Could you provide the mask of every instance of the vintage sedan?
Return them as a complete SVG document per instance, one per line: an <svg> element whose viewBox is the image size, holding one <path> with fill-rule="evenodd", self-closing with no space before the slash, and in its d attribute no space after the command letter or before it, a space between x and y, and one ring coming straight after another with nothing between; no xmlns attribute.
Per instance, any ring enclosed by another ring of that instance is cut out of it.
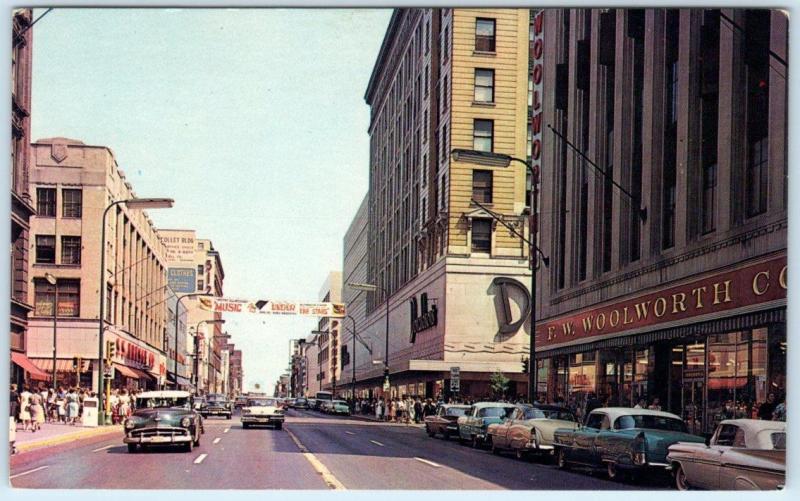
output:
<svg viewBox="0 0 800 501"><path fill-rule="evenodd" d="M203 418L207 418L210 416L222 416L228 419L232 419L232 404L225 395L219 394L209 394L200 406L199 411Z"/></svg>
<svg viewBox="0 0 800 501"><path fill-rule="evenodd" d="M688 490L692 488L728 490L771 490L782 489L785 483L786 437L786 422L745 419L733 419L721 421L707 444L687 443L678 443L670 446L667 460L673 473L676 488L680 490Z"/></svg>
<svg viewBox="0 0 800 501"><path fill-rule="evenodd" d="M136 399L136 411L124 421L125 436L123 441L127 446L130 453L136 452L138 446L142 448L152 445L181 445L187 453L192 451L193 446L199 445L201 436L204 432L202 416L192 408L192 396L188 391L152 391L140 393Z"/></svg>
<svg viewBox="0 0 800 501"><path fill-rule="evenodd" d="M519 460L529 453L554 455L553 439L555 430L561 428L574 429L578 428L578 423L574 414L565 408L557 406L536 404L521 406L515 409L509 419L489 425L487 432L489 436L493 453L497 454L503 450L512 451Z"/></svg>
<svg viewBox="0 0 800 501"><path fill-rule="evenodd" d="M309 402L306 398L300 397L294 401L294 402L292 406L293 409L299 409L308 410L309 408Z"/></svg>
<svg viewBox="0 0 800 501"><path fill-rule="evenodd" d="M475 449L486 443L487 433L488 426L493 423L498 423L509 416L518 407L513 404L497 402L482 402L474 404L470 407L464 416L459 417L457 421L460 443L469 442Z"/></svg>
<svg viewBox="0 0 800 501"><path fill-rule="evenodd" d="M426 432L430 437L434 437L438 432L446 441L452 436L458 436L458 417L465 416L470 407L469 405L444 404L437 407L435 414L426 416L424 420Z"/></svg>
<svg viewBox="0 0 800 501"><path fill-rule="evenodd" d="M333 400L329 405L328 409L328 413L335 415L341 415L350 416L350 408L346 401L340 400Z"/></svg>
<svg viewBox="0 0 800 501"><path fill-rule="evenodd" d="M242 409L241 418L242 427L246 429L254 425L272 425L277 431L281 429L285 418L284 414L284 410L280 408L279 402L274 398L258 397L260 398L249 398L246 404Z"/></svg>
<svg viewBox="0 0 800 501"><path fill-rule="evenodd" d="M680 441L686 442L703 443L704 438L688 433L685 423L676 415L665 412L645 409L608 407L595 409L588 415L585 426L576 429L562 428L555 430L553 444L556 448L557 461L560 468L567 468L571 464L579 464L594 467L605 467L609 478L618 479L628 473L649 469L665 471L668 465L666 458L668 447Z"/></svg>

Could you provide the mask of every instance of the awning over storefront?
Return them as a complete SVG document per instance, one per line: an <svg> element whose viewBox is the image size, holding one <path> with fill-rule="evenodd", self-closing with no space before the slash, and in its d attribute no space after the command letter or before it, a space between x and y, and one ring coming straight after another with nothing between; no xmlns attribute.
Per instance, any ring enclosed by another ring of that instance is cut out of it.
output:
<svg viewBox="0 0 800 501"><path fill-rule="evenodd" d="M35 359L30 359L37 367L48 374L52 372L53 364L53 359L33 358ZM73 366L73 361L70 359L56 359L56 368L58 372L70 372L74 373L76 370ZM85 360L82 363L81 371L84 372L91 370L91 361Z"/></svg>
<svg viewBox="0 0 800 501"><path fill-rule="evenodd" d="M140 376L134 371L134 369L128 367L120 364L114 364L115 369L123 376L135 379L139 379Z"/></svg>
<svg viewBox="0 0 800 501"><path fill-rule="evenodd" d="M19 366L28 373L31 379L38 380L46 380L50 379L50 375L49 375L37 367L25 354L18 352L12 352L11 355L12 362Z"/></svg>
<svg viewBox="0 0 800 501"><path fill-rule="evenodd" d="M136 374L136 376L133 376L139 379L146 379L155 380L155 378L150 374L144 371L134 368L128 368Z"/></svg>

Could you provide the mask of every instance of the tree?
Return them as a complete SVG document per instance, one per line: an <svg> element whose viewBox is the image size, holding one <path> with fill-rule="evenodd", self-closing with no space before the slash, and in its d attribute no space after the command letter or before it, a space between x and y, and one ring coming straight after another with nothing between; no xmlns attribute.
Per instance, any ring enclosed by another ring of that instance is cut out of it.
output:
<svg viewBox="0 0 800 501"><path fill-rule="evenodd" d="M509 387L510 380L508 377L504 376L502 372L497 369L490 377L490 387L496 399L497 398L503 398L505 397Z"/></svg>

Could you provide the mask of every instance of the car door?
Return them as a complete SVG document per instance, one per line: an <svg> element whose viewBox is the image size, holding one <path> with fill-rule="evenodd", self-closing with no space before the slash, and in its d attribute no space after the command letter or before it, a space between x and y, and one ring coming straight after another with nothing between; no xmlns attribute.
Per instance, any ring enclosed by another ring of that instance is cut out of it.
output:
<svg viewBox="0 0 800 501"><path fill-rule="evenodd" d="M745 437L745 430L738 426L730 425L723 426L733 426L736 430L733 436L733 440L730 446L722 446L718 458L715 486L710 488L717 489L732 490L736 489L736 478L741 471L736 468L731 468L727 466L729 461L734 462L738 451L746 448ZM728 431L729 434L734 432Z"/></svg>
<svg viewBox="0 0 800 501"><path fill-rule="evenodd" d="M471 438L472 432L473 422L475 418L475 414L477 410L475 406L469 408L464 417L458 419L462 422L459 425L459 434L460 438L466 440Z"/></svg>
<svg viewBox="0 0 800 501"><path fill-rule="evenodd" d="M696 473L687 478L692 484L704 489L719 489L720 481L720 467L723 455L726 450L731 448L734 444L739 427L733 424L719 424L719 426L711 440L710 446L700 449L698 460L692 465Z"/></svg>
<svg viewBox="0 0 800 501"><path fill-rule="evenodd" d="M431 429L438 433L444 433L445 431L446 421L445 417L446 413L446 407L440 406L437 410L434 416L432 416L431 422Z"/></svg>
<svg viewBox="0 0 800 501"><path fill-rule="evenodd" d="M591 463L595 454L595 442L604 421L608 422L608 418L607 414L601 411L592 411L588 417L584 426L575 431L574 438L574 447L571 455L574 460L582 462Z"/></svg>
<svg viewBox="0 0 800 501"><path fill-rule="evenodd" d="M511 431L514 423L519 417L520 409L515 409L511 414L500 423L494 425L497 433L496 437L499 441L497 443L499 447L508 448L512 446L512 436ZM492 440L496 440L494 436Z"/></svg>
<svg viewBox="0 0 800 501"><path fill-rule="evenodd" d="M509 419L507 435L508 447L515 450L518 449L522 449L527 442L527 438L529 434L529 428L526 421L525 411L522 409L515 409L510 420Z"/></svg>

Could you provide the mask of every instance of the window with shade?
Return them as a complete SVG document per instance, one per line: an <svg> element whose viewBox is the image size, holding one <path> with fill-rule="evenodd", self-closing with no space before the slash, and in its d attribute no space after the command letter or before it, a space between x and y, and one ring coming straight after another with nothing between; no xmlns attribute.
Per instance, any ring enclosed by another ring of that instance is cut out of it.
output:
<svg viewBox="0 0 800 501"><path fill-rule="evenodd" d="M473 136L473 149L477 151L489 152L493 152L493 127L494 123L493 120L479 119L474 119Z"/></svg>
<svg viewBox="0 0 800 501"><path fill-rule="evenodd" d="M471 248L473 252L489 253L491 250L491 221L487 219L474 219L472 222L472 237Z"/></svg>
<svg viewBox="0 0 800 501"><path fill-rule="evenodd" d="M480 203L492 204L493 179L493 172L488 170L473 170L472 185L472 199Z"/></svg>
<svg viewBox="0 0 800 501"><path fill-rule="evenodd" d="M494 79L495 73L493 69L484 69L476 68L475 71L474 101L480 103L494 103Z"/></svg>
<svg viewBox="0 0 800 501"><path fill-rule="evenodd" d="M496 22L494 19L479 18L476 19L475 40L475 50L482 52L495 52L496 48L495 28Z"/></svg>
<svg viewBox="0 0 800 501"><path fill-rule="evenodd" d="M55 264L55 244L56 240L54 235L36 235L36 263L45 264Z"/></svg>
<svg viewBox="0 0 800 501"><path fill-rule="evenodd" d="M76 265L81 264L81 236L62 236L61 241L61 264Z"/></svg>

